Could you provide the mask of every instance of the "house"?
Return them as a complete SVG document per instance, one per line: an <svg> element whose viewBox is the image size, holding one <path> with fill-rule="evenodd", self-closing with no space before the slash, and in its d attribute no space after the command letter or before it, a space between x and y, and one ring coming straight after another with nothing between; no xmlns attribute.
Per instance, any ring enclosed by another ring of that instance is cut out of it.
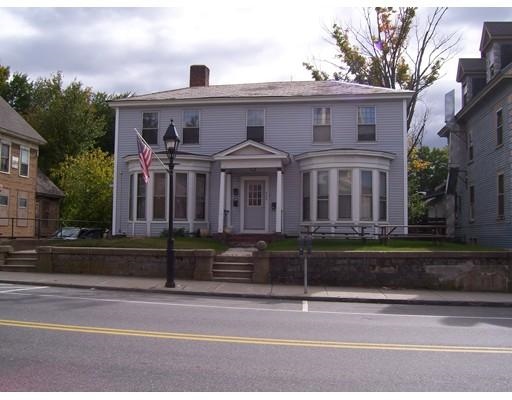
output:
<svg viewBox="0 0 512 400"><path fill-rule="evenodd" d="M36 190L36 219L37 223L36 228L36 237L47 237L53 234L60 226L60 202L65 196L64 192L59 188L40 170L38 172Z"/></svg>
<svg viewBox="0 0 512 400"><path fill-rule="evenodd" d="M157 236L167 227L168 181L165 164L167 159L162 138L172 119L181 138L175 166L175 227L191 232L207 231L213 234L227 232L238 234L278 234L297 235L304 224L407 224L407 152L406 107L412 92L333 81L285 82L209 85L210 70L202 64L190 67L190 87L136 96L111 102L116 111L114 190L112 229L115 234ZM139 162L134 127L138 130L164 163L153 157L148 185L144 183Z"/></svg>
<svg viewBox="0 0 512 400"><path fill-rule="evenodd" d="M437 134L448 139L449 145L449 176L447 186L447 194L452 197L449 202L451 209L449 213L452 228L456 238L466 242L471 242L489 246L512 247L512 211L511 207L512 169L512 22L484 22L480 44L480 58L465 58L459 59L456 81L461 84L462 108Z"/></svg>
<svg viewBox="0 0 512 400"><path fill-rule="evenodd" d="M0 237L33 237L35 233L35 224L37 165L39 146L47 142L0 96Z"/></svg>

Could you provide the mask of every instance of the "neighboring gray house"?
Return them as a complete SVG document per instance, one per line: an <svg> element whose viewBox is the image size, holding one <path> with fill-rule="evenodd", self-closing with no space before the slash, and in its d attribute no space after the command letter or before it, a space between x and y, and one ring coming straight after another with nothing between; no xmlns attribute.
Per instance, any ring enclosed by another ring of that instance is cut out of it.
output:
<svg viewBox="0 0 512 400"><path fill-rule="evenodd" d="M462 95L462 108L437 135L448 138L450 172L447 187L451 209L447 214L451 216L451 226L447 229L454 232L455 237L461 240L491 246L512 247L512 210L511 205L512 169L512 22L484 22L480 45L481 58L469 59L459 59L456 81L461 83Z"/></svg>
<svg viewBox="0 0 512 400"><path fill-rule="evenodd" d="M203 229L213 234L225 232L298 235L302 224L321 223L327 226L336 223L367 224L407 224L407 160L406 106L413 92L332 81L284 82L209 86L209 68L197 65L190 68L190 87L121 99L110 103L116 109L115 170L112 232L130 235L157 236L167 227L167 175L163 165L153 159L149 184L144 184L139 163L134 128L138 129L157 154L167 163L162 138L172 118L181 138L175 173L175 225L193 233Z"/></svg>

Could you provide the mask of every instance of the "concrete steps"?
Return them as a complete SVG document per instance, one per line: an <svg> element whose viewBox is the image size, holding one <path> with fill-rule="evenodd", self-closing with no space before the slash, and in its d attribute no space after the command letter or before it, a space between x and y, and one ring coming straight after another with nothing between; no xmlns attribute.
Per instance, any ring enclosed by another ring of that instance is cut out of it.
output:
<svg viewBox="0 0 512 400"><path fill-rule="evenodd" d="M252 258L246 255L222 255L222 254L215 257L212 272L212 279L215 281L234 282L247 283L252 283L252 277L254 270L254 266L252 262Z"/></svg>
<svg viewBox="0 0 512 400"><path fill-rule="evenodd" d="M0 270L4 271L17 272L36 272L37 254L34 252L14 252L9 254L4 261L4 265L0 266Z"/></svg>

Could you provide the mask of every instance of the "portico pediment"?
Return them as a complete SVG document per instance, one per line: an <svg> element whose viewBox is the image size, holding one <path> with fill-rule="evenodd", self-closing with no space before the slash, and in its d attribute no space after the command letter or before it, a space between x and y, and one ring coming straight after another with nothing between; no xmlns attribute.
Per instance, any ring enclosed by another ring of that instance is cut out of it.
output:
<svg viewBox="0 0 512 400"><path fill-rule="evenodd" d="M267 145L250 140L247 140L213 155L213 159L221 162L221 168L246 168L250 167L255 168L279 168L289 163L290 158L288 153L287 153Z"/></svg>

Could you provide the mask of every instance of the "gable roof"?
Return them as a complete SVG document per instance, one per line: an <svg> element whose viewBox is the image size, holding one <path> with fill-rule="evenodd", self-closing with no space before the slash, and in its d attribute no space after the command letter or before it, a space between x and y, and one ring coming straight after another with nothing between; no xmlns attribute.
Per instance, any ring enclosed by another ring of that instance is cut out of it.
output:
<svg viewBox="0 0 512 400"><path fill-rule="evenodd" d="M241 159L264 158L270 158L287 159L289 158L289 154L268 145L250 140L245 140L245 141L229 147L213 155L213 159L217 160L226 159Z"/></svg>
<svg viewBox="0 0 512 400"><path fill-rule="evenodd" d="M458 64L456 80L457 82L461 82L465 75L470 74L480 74L485 75L485 71L486 67L485 60L484 58L460 58Z"/></svg>
<svg viewBox="0 0 512 400"><path fill-rule="evenodd" d="M388 95L403 98L411 98L413 91L391 89L331 80L329 81L302 81L280 82L254 83L192 87L146 94L113 101L111 104L117 106L127 105L138 102L179 101L194 101L219 99L238 100L244 99L251 100L271 98L285 99L296 98L339 96L371 96Z"/></svg>
<svg viewBox="0 0 512 400"><path fill-rule="evenodd" d="M512 22L507 22L501 21L499 22L484 22L483 27L480 45L480 51L483 53L493 38L494 39L512 39Z"/></svg>
<svg viewBox="0 0 512 400"><path fill-rule="evenodd" d="M16 136L41 145L47 143L45 139L31 126L0 96L0 132Z"/></svg>

